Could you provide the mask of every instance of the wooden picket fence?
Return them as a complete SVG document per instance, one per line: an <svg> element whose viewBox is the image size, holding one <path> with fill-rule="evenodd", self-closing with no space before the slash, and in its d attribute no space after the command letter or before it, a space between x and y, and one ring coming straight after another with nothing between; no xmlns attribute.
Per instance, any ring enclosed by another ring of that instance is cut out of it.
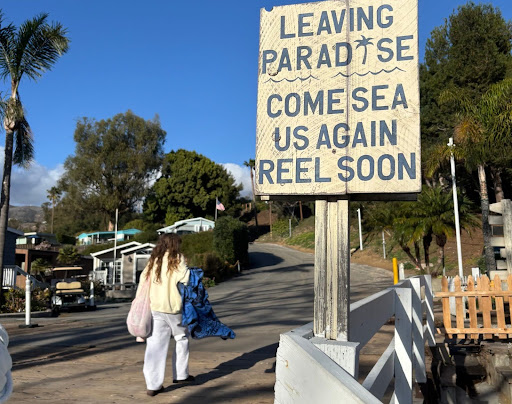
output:
<svg viewBox="0 0 512 404"><path fill-rule="evenodd" d="M502 290L502 281L497 274L492 283L486 275L478 278L476 285L472 276L468 276L466 286L464 291L459 276L454 277L454 291L449 291L447 277L442 277L442 291L435 294L435 298L442 298L443 316L445 331L449 338L466 339L492 339L495 335L500 339L512 338L511 314L512 302L512 275L509 275L506 282L509 290ZM450 311L450 298L455 298L455 327L452 327L452 317Z"/></svg>

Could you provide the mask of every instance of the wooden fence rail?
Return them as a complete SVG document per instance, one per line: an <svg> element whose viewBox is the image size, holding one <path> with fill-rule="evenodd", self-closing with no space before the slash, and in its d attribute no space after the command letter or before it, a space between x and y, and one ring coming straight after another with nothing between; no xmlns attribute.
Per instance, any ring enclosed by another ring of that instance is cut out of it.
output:
<svg viewBox="0 0 512 404"><path fill-rule="evenodd" d="M454 279L454 291L449 291L447 277L442 278L442 292L437 292L434 297L442 299L444 328L450 339L455 336L460 339L480 339L491 339L495 336L501 339L512 338L511 314L512 298L512 275L509 275L506 282L508 290L502 290L502 281L497 274L492 283L486 275L479 277L476 285L472 275L468 277L465 292L462 287L460 279L457 275ZM450 313L450 299L455 299L455 327L452 327L452 317Z"/></svg>

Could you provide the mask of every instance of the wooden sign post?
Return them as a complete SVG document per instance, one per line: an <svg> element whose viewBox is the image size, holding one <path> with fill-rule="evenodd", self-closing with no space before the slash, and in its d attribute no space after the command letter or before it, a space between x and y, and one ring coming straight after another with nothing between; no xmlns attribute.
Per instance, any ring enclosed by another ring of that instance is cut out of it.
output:
<svg viewBox="0 0 512 404"><path fill-rule="evenodd" d="M350 273L349 200L356 197L360 200L380 198L399 199L401 195L418 193L421 189L417 17L417 0L398 3L391 0L328 0L320 2L289 5L261 11L255 171L256 194L273 199L316 199L315 249L315 334L331 340L350 341L349 315Z"/></svg>

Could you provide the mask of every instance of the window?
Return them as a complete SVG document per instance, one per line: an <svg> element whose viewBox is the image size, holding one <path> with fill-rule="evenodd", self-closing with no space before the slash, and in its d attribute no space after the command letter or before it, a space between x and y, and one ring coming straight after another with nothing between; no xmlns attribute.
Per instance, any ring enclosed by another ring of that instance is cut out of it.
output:
<svg viewBox="0 0 512 404"><path fill-rule="evenodd" d="M121 273L121 260L116 260L114 264L115 283L121 283L122 278Z"/></svg>

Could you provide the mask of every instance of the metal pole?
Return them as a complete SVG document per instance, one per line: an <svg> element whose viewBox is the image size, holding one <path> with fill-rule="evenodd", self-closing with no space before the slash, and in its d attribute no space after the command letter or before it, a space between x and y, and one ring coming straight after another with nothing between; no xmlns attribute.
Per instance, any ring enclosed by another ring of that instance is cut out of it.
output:
<svg viewBox="0 0 512 404"><path fill-rule="evenodd" d="M113 254L114 258L113 262L112 279L112 284L116 283L115 282L116 268L117 248L117 236L118 216L118 209L116 209L115 218L115 228L114 247Z"/></svg>
<svg viewBox="0 0 512 404"><path fill-rule="evenodd" d="M289 220L289 236L291 239L292 235L291 220L290 218Z"/></svg>
<svg viewBox="0 0 512 404"><path fill-rule="evenodd" d="M386 244L384 231L382 231L382 236L383 252L383 258L386 259Z"/></svg>
<svg viewBox="0 0 512 404"><path fill-rule="evenodd" d="M90 279L90 296L89 305L90 307L94 307L95 306L94 289L94 278L91 274Z"/></svg>
<svg viewBox="0 0 512 404"><path fill-rule="evenodd" d="M270 213L269 217L270 229L270 236L272 239L272 201L269 201L269 209Z"/></svg>
<svg viewBox="0 0 512 404"><path fill-rule="evenodd" d="M362 230L361 223L361 212L359 207L357 210L358 216L359 232L360 246L360 250L363 250Z"/></svg>
<svg viewBox="0 0 512 404"><path fill-rule="evenodd" d="M25 297L25 326L29 327L31 323L31 282L29 276L27 272L26 278L26 282L25 286L26 290Z"/></svg>
<svg viewBox="0 0 512 404"><path fill-rule="evenodd" d="M459 273L459 276L462 280L463 276L463 271L462 258L461 247L460 232L459 215L458 200L456 183L455 166L455 162L453 152L453 147L455 146L453 142L453 138L450 137L448 145L451 150L450 165L451 163L452 188L454 208L455 219L456 235L457 253ZM443 268L443 273L445 273L445 268Z"/></svg>
<svg viewBox="0 0 512 404"><path fill-rule="evenodd" d="M394 258L392 260L393 270L393 274L394 284L396 285L399 281L399 274L397 260L398 259Z"/></svg>

